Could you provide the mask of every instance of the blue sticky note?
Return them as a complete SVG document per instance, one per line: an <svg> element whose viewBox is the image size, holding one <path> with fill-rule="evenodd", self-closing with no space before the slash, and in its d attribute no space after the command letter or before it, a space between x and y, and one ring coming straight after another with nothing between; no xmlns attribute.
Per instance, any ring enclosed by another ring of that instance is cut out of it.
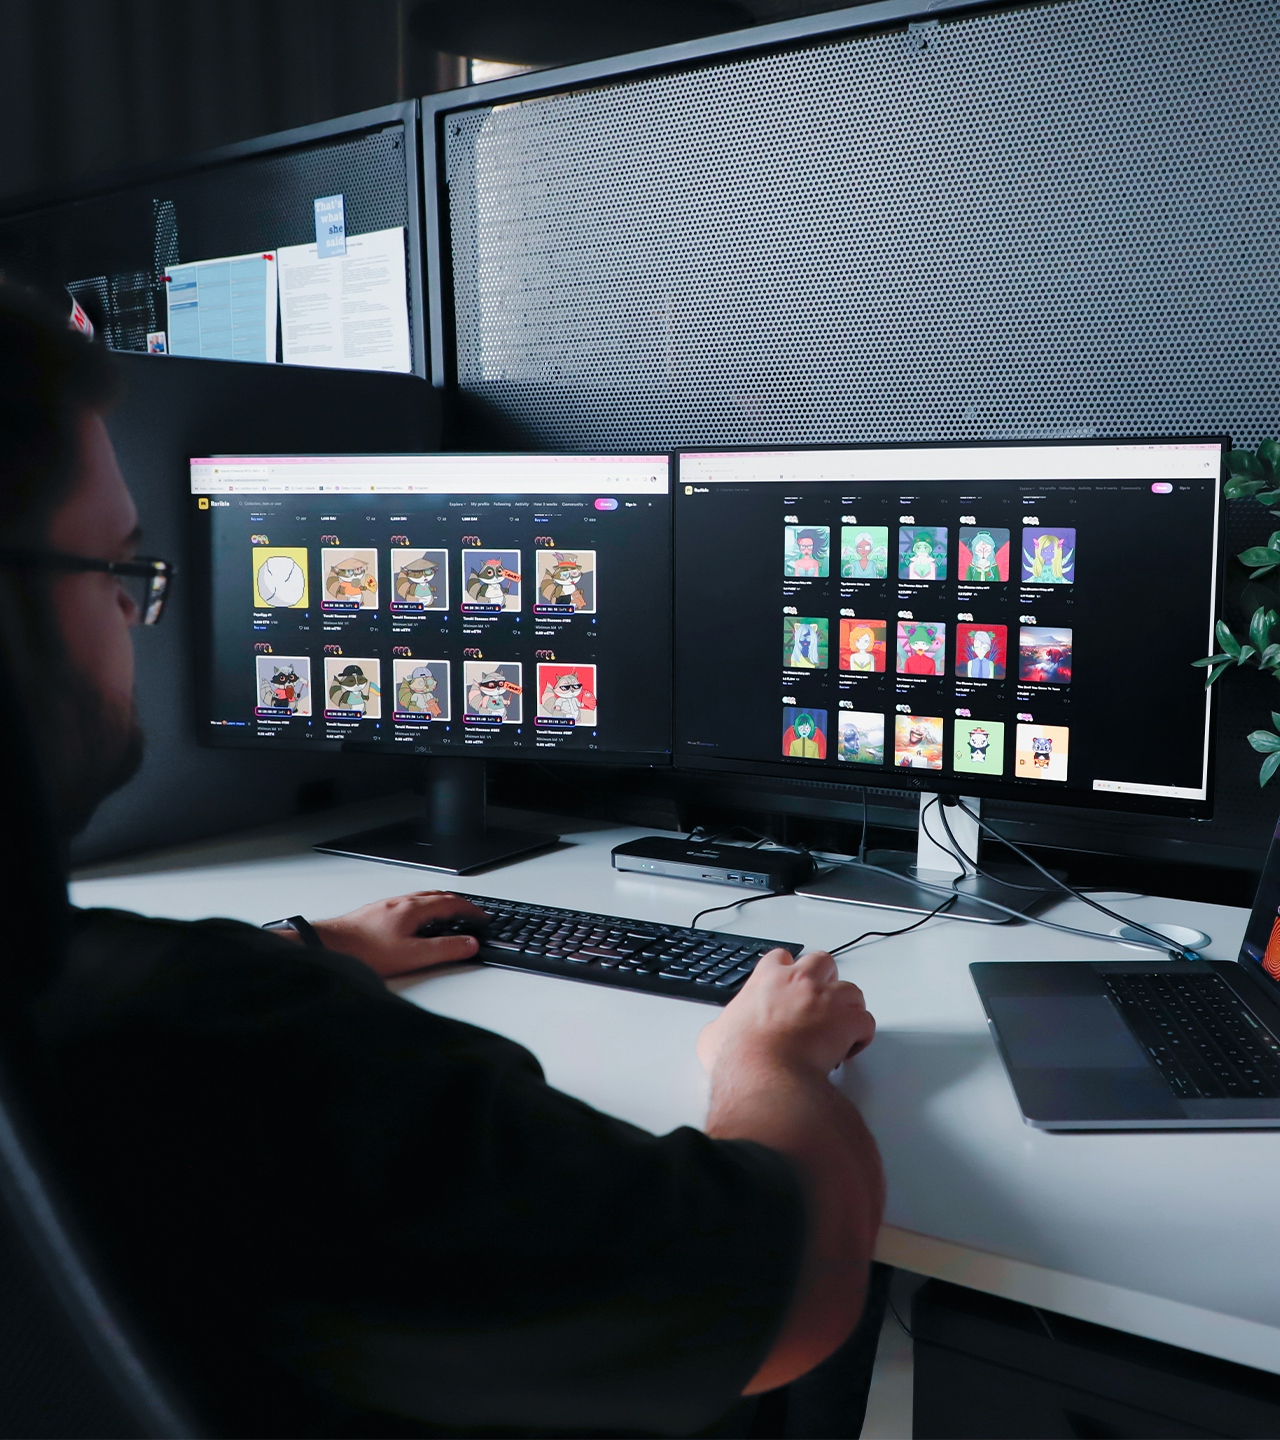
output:
<svg viewBox="0 0 1280 1440"><path fill-rule="evenodd" d="M314 199L315 232L318 258L322 259L346 255L346 241L344 207L344 195L339 195Z"/></svg>

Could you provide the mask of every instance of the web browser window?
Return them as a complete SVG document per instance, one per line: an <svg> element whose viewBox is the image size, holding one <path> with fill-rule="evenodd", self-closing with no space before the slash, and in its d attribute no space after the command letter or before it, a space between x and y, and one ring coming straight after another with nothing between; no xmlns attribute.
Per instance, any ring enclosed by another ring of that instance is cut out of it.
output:
<svg viewBox="0 0 1280 1440"><path fill-rule="evenodd" d="M1218 585L1222 441L1015 444L682 453L676 484L676 759L683 764L735 765L744 762L858 782L893 775L933 788L1184 813L1209 801L1211 698L1193 661L1211 652Z"/></svg>
<svg viewBox="0 0 1280 1440"><path fill-rule="evenodd" d="M608 760L664 757L670 747L670 501L667 456L342 456L202 457L191 461L191 502L206 571L202 586L209 621L204 725L209 743L262 747L375 747L421 753L498 753Z"/></svg>

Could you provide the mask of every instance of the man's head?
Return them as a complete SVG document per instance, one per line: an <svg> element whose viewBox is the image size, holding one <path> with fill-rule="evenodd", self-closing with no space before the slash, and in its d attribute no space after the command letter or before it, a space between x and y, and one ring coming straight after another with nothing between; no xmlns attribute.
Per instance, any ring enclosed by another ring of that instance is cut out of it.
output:
<svg viewBox="0 0 1280 1440"><path fill-rule="evenodd" d="M131 559L138 543L137 513L120 472L103 418L117 387L107 351L68 326L65 315L27 291L0 281L0 545L99 559ZM102 572L57 573L11 565L0 568L0 587L7 619L5 642L21 672L33 677L25 698L30 714L42 717L35 731L56 790L64 830L81 829L102 799L129 778L140 764L142 743L133 702L134 663L130 630L139 617L136 606L112 575Z"/></svg>

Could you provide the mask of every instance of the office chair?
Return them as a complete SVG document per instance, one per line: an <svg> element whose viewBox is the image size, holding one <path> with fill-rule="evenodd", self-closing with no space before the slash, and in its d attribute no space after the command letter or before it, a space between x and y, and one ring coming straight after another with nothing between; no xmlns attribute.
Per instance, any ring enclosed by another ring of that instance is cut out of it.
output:
<svg viewBox="0 0 1280 1440"><path fill-rule="evenodd" d="M11 691L9 703L0 707L0 757L8 822L0 827L0 871L8 897L0 971L0 1437L186 1437L196 1432L137 1343L118 1303L110 1296L77 1229L40 1144L22 1082L35 1071L27 1061L25 1002L42 977L52 973L60 954L66 904L65 886L34 745ZM29 648L15 645L12 634L0 633L0 660L7 662ZM3 616L3 631L13 631L12 614ZM3 674L23 673L4 662Z"/></svg>

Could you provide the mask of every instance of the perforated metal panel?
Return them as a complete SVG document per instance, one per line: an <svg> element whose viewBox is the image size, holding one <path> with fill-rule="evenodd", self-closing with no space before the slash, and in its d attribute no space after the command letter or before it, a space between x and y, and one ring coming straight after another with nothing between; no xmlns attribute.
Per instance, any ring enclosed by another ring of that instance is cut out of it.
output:
<svg viewBox="0 0 1280 1440"><path fill-rule="evenodd" d="M160 170L154 178L104 185L93 193L60 199L0 218L0 265L74 287L98 301L110 344L121 350L146 350L146 332L164 323L165 301L160 277L166 264L267 250L315 241L313 201L318 196L343 193L347 230L351 236L399 226L406 227L406 291L409 303L411 345L419 374L425 369L420 356L421 300L414 294L420 247L413 106L398 106L394 116L362 115L195 157Z"/></svg>
<svg viewBox="0 0 1280 1440"><path fill-rule="evenodd" d="M1280 2L1262 0L1064 0L949 18L924 35L901 24L523 100L445 117L456 380L536 444L585 447L1227 431L1246 444L1280 424Z"/></svg>

